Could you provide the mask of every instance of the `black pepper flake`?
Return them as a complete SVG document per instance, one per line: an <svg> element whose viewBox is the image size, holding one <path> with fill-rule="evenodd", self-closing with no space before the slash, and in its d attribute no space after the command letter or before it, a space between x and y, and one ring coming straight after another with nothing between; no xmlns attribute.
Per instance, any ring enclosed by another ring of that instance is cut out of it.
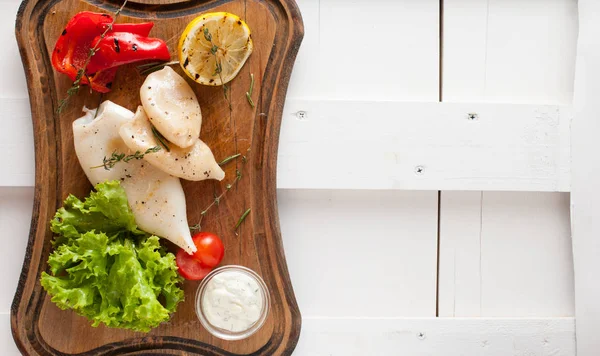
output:
<svg viewBox="0 0 600 356"><path fill-rule="evenodd" d="M111 89L112 85L112 82L110 82L106 84L106 87L109 89Z"/></svg>
<svg viewBox="0 0 600 356"><path fill-rule="evenodd" d="M151 86L146 87L150 90L151 88Z"/></svg>
<svg viewBox="0 0 600 356"><path fill-rule="evenodd" d="M195 79L197 80L200 76L197 72L195 75Z"/></svg>
<svg viewBox="0 0 600 356"><path fill-rule="evenodd" d="M189 64L189 59L187 56L184 62L184 65L182 66L187 67Z"/></svg>
<svg viewBox="0 0 600 356"><path fill-rule="evenodd" d="M132 47L132 49L134 52L137 51L137 44L133 44Z"/></svg>
<svg viewBox="0 0 600 356"><path fill-rule="evenodd" d="M67 30L65 29L64 29L61 35L63 36L67 34Z"/></svg>
<svg viewBox="0 0 600 356"><path fill-rule="evenodd" d="M238 25L241 25L242 23L239 19L237 22Z"/></svg>
<svg viewBox="0 0 600 356"><path fill-rule="evenodd" d="M132 135L131 138L134 139L134 135Z"/></svg>
<svg viewBox="0 0 600 356"><path fill-rule="evenodd" d="M117 38L114 38L115 52L119 53L120 51L119 42Z"/></svg>
<svg viewBox="0 0 600 356"><path fill-rule="evenodd" d="M213 83L214 81L214 79L210 79L209 82L209 83Z"/></svg>
<svg viewBox="0 0 600 356"><path fill-rule="evenodd" d="M128 178L132 178L132 176L128 174L125 176Z"/></svg>
<svg viewBox="0 0 600 356"><path fill-rule="evenodd" d="M144 205L145 203L145 201L143 201L140 203Z"/></svg>
<svg viewBox="0 0 600 356"><path fill-rule="evenodd" d="M178 158L175 158L175 161L178 161Z"/></svg>

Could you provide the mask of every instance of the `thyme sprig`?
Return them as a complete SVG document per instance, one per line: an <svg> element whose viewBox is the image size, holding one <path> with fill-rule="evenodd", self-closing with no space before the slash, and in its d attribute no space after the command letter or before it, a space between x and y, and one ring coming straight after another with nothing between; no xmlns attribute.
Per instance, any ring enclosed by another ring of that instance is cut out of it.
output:
<svg viewBox="0 0 600 356"><path fill-rule="evenodd" d="M210 53L214 56L215 60L215 70L213 76L218 74L223 88L223 94L228 104L230 112L232 111L232 104L230 98L228 94L229 86L224 83L222 76L222 65L218 59L217 54L219 47L213 43L211 34L208 28L204 26L203 31L204 38L211 44L211 48Z"/></svg>
<svg viewBox="0 0 600 356"><path fill-rule="evenodd" d="M237 186L238 182L242 179L242 174L241 170L236 168L236 176L234 180L230 183L225 186L225 190L220 194L215 196L213 200L206 208L202 210L200 214L200 218L198 223L190 227L191 231L201 231L201 224L204 217L208 212L212 208L219 205L221 201L225 196L233 187ZM247 157L239 153L226 158L219 164L221 165L237 158L241 156L244 164L247 162ZM250 151L250 149L247 150Z"/></svg>
<svg viewBox="0 0 600 356"><path fill-rule="evenodd" d="M138 160L143 158L147 154L155 153L161 150L161 146L155 146L147 149L144 153L137 151L135 153L127 155L124 153L119 153L116 151L113 152L110 157L103 157L103 164L101 165L90 167L92 169L104 167L105 170L109 170L114 167L116 163L123 161L124 162L128 162L134 159Z"/></svg>
<svg viewBox="0 0 600 356"><path fill-rule="evenodd" d="M74 95L78 93L81 86L81 80L83 79L84 75L91 86L91 79L87 76L86 71L89 64L92 58L98 50L99 45L102 39L104 39L108 32L112 30L112 28L119 16L121 12L126 5L129 0L125 0L119 9L117 9L115 13L112 21L105 30L100 36L99 40L95 43L93 47L89 49L87 57L82 68L79 69L72 85L67 91L67 96L60 100L58 104L57 111L60 114L67 104L70 98Z"/></svg>
<svg viewBox="0 0 600 356"><path fill-rule="evenodd" d="M250 75L251 81L250 85L249 90L250 91L246 92L246 97L248 102L253 109L255 106L255 105L252 98L254 83L254 76L252 72Z"/></svg>

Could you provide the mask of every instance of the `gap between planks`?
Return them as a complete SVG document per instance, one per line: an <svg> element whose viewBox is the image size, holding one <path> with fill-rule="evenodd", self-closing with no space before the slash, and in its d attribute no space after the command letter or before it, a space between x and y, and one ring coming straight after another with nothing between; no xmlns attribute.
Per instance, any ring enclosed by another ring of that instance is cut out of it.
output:
<svg viewBox="0 0 600 356"><path fill-rule="evenodd" d="M438 95L438 100L441 104L443 100L443 14L444 0L439 0L438 27L439 33L438 37L439 47L438 51L439 59L438 82L439 80ZM435 313L436 317L439 317L439 299L440 267L440 249L441 233L440 229L441 215L441 190L438 190L437 209L437 228L436 273L436 296Z"/></svg>

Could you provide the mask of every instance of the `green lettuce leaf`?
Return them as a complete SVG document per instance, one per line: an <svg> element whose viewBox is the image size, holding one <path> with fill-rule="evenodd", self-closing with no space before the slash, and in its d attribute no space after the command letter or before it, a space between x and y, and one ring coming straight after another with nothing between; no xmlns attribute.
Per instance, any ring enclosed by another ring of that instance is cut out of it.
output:
<svg viewBox="0 0 600 356"><path fill-rule="evenodd" d="M83 202L73 196L68 197L51 222L51 229L56 234L55 249L50 255L48 261L50 273L42 272L41 284L51 297L52 302L62 309L72 309L77 313L91 320L94 327L103 324L108 326L146 332L169 319L184 295L179 285L182 279L178 274L174 255L165 251L160 245L158 237L148 235L138 229L128 204L125 192L117 180L96 185L94 192Z"/></svg>
<svg viewBox="0 0 600 356"><path fill-rule="evenodd" d="M90 231L100 231L108 234L128 231L134 234L144 234L137 227L133 214L129 208L126 194L119 181L109 181L99 184L95 187L96 191L91 193L89 197L83 202L73 195L69 195L64 202L63 207L58 210L51 222L51 231L58 235L59 238L55 240L55 243L64 243L63 238L72 239L79 237L80 234Z"/></svg>

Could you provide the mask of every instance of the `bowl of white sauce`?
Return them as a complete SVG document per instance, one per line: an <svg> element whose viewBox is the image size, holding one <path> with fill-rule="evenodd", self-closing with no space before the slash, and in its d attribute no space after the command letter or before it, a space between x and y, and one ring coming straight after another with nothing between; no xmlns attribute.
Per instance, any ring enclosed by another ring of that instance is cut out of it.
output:
<svg viewBox="0 0 600 356"><path fill-rule="evenodd" d="M215 269L204 278L197 291L195 300L196 312L203 327L213 335L224 340L238 340L246 338L258 331L263 325L268 315L270 299L266 285L263 280L257 273L246 267L234 265L229 265Z"/></svg>

